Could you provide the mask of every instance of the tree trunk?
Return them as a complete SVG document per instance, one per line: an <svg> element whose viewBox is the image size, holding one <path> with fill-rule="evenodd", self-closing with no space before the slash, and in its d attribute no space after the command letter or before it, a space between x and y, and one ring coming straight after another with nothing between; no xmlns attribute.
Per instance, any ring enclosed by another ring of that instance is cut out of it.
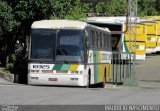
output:
<svg viewBox="0 0 160 111"><path fill-rule="evenodd" d="M2 67L7 67L8 66L9 56L6 52L2 52L0 56L1 60L0 58L1 66Z"/></svg>

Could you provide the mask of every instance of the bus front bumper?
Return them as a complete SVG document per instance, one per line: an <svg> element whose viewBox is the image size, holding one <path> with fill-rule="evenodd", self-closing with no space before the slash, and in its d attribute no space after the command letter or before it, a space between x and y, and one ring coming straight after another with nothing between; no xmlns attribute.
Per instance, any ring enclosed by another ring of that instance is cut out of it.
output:
<svg viewBox="0 0 160 111"><path fill-rule="evenodd" d="M158 46L153 50L156 52L160 52L160 46Z"/></svg>
<svg viewBox="0 0 160 111"><path fill-rule="evenodd" d="M87 82L87 76L83 75L61 75L45 74L28 74L28 84L31 85L56 85L71 86L86 86Z"/></svg>
<svg viewBox="0 0 160 111"><path fill-rule="evenodd" d="M146 54L156 53L155 52L155 48L146 48Z"/></svg>

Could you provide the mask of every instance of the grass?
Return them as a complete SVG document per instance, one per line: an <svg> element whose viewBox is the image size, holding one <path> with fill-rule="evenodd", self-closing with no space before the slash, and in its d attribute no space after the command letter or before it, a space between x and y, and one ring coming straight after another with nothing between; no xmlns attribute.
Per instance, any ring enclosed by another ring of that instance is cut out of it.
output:
<svg viewBox="0 0 160 111"><path fill-rule="evenodd" d="M8 73L12 73L10 71L10 69L2 67L0 67L0 72Z"/></svg>

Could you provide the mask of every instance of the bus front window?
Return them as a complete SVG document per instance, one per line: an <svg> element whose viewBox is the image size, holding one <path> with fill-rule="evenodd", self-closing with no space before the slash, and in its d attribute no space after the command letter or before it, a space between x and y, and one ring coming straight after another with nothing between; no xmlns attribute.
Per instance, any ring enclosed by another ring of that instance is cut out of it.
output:
<svg viewBox="0 0 160 111"><path fill-rule="evenodd" d="M57 39L56 56L56 61L62 61L75 62L79 62L83 61L83 35L82 31L76 30L60 30L58 33Z"/></svg>
<svg viewBox="0 0 160 111"><path fill-rule="evenodd" d="M43 61L62 62L66 61L69 62L82 62L84 57L83 50L83 31L77 30L61 30L37 29L33 29L31 35L31 52L30 59L33 60L39 61L39 60Z"/></svg>
<svg viewBox="0 0 160 111"><path fill-rule="evenodd" d="M30 58L33 59L39 59L50 60L54 60L55 50L56 33L56 31L50 30L38 29L34 29L36 30L32 30L31 39L31 53Z"/></svg>

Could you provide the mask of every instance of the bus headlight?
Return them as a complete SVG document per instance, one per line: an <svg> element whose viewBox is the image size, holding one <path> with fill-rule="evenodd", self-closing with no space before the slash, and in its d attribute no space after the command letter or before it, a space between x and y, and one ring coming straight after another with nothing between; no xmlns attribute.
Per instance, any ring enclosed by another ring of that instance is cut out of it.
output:
<svg viewBox="0 0 160 111"><path fill-rule="evenodd" d="M80 71L80 74L83 74L83 71Z"/></svg>
<svg viewBox="0 0 160 111"><path fill-rule="evenodd" d="M39 73L39 70L30 70L30 73Z"/></svg>
<svg viewBox="0 0 160 111"><path fill-rule="evenodd" d="M74 71L75 74L79 74L79 71Z"/></svg>
<svg viewBox="0 0 160 111"><path fill-rule="evenodd" d="M70 71L70 74L83 74L83 71Z"/></svg>

